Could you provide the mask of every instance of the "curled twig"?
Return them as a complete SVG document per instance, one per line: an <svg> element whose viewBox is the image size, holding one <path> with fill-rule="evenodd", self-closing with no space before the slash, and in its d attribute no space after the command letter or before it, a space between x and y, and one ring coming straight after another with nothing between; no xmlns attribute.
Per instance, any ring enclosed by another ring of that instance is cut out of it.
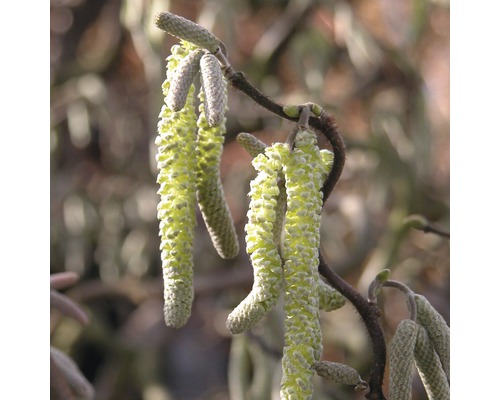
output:
<svg viewBox="0 0 500 400"><path fill-rule="evenodd" d="M417 308L415 298L415 293L406 285L398 281L390 280L387 279L389 270L382 270L377 277L370 285L368 289L368 301L373 304L377 303L376 302L376 298L380 288L385 287L392 287L398 289L406 295L408 302L409 313L409 317L412 321L416 321L417 315ZM379 277L381 274L385 277L381 279Z"/></svg>
<svg viewBox="0 0 500 400"><path fill-rule="evenodd" d="M425 233L433 233L446 238L450 239L450 232L439 226L435 224L430 222L424 217L420 215L411 215L405 218L404 223L409 227L419 230L423 231Z"/></svg>

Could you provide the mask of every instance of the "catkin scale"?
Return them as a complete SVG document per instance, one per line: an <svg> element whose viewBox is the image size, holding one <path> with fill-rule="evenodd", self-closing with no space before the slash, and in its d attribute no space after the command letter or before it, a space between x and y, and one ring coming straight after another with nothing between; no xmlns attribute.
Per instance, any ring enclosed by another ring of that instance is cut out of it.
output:
<svg viewBox="0 0 500 400"><path fill-rule="evenodd" d="M413 361L413 355L417 338L418 326L413 320L405 319L400 322L397 328L390 345L389 354L389 396L391 399L406 400L410 400L411 396Z"/></svg>
<svg viewBox="0 0 500 400"><path fill-rule="evenodd" d="M201 26L187 19L168 12L160 12L154 16L154 22L157 27L178 38L189 42L206 49L213 53L219 48L220 42L216 36Z"/></svg>

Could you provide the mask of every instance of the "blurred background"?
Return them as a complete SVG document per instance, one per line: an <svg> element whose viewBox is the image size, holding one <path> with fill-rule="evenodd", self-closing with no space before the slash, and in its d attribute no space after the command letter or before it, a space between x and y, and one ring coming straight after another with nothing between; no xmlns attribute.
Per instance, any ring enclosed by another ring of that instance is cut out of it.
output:
<svg viewBox="0 0 500 400"><path fill-rule="evenodd" d="M162 99L161 85L165 77L165 59L177 40L153 26L153 14L166 10L200 23L219 37L226 45L230 63L266 94L282 104L318 103L335 117L347 145L347 163L340 182L324 206L322 225L322 248L331 266L363 294L378 271L389 267L391 275L425 296L449 323L449 239L409 228L403 222L408 215L419 214L449 231L449 41L450 2L443 0L327 0L233 0L210 1L120 0L51 0L51 189L51 275L69 270L80 275L78 283L62 292L82 306L91 318L86 327L54 310L51 314L51 345L69 355L94 388L97 400L222 400L275 398L279 389L281 330L279 306L250 333L232 337L224 326L227 315L250 291L253 273L243 245L250 180L255 176L250 157L234 139L239 132L251 132L268 144L285 139L293 125L271 114L230 88L226 143L220 169L228 202L239 234L241 251L235 260L221 260L214 250L199 211L195 242L195 301L190 321L181 329L166 328L163 321L163 292L156 207L158 201L154 141ZM349 303L340 310L322 314L325 359L351 364L367 379L371 358L369 341L360 320ZM405 298L395 289L385 289L379 297L388 342L400 320L408 316ZM316 379L316 399L348 399L363 398L351 388ZM413 399L427 399L420 382L415 376Z"/></svg>

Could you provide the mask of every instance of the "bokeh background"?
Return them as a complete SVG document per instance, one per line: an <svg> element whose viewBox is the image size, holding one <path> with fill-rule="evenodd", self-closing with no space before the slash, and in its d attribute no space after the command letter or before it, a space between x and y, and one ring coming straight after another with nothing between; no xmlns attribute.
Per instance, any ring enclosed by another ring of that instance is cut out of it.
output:
<svg viewBox="0 0 500 400"><path fill-rule="evenodd" d="M230 88L226 146L220 167L226 195L240 237L241 251L235 260L221 260L213 248L199 212L195 243L195 301L188 325L178 330L164 326L161 271L156 205L158 201L154 141L162 100L161 85L165 77L165 59L176 39L157 29L152 21L156 11L169 11L198 22L213 32L226 44L231 64L265 93L285 105L314 101L334 115L347 144L347 163L339 184L323 208L322 248L332 267L363 294L378 271L389 267L392 276L428 298L449 323L449 240L436 235L406 228L403 220L416 213L449 230L449 48L450 8L447 0L360 0L346 1L280 0L190 1L140 0L52 0L50 8L51 170L50 273L73 271L80 275L79 283L62 292L83 306L92 321L85 327L53 310L51 314L51 345L70 355L93 386L98 400L226 400L249 385L248 399L259 399L279 382L280 307L250 333L232 338L224 325L227 315L246 295L252 286L252 272L243 242L250 180L255 176L250 157L234 140L238 132L251 132L268 144L285 139L292 126L251 102L242 94ZM325 359L351 364L367 377L371 355L367 336L354 309L349 304L339 310L322 314ZM405 300L397 290L385 289L379 298L388 342L400 320L408 315ZM316 399L346 399L363 398L348 387L317 380ZM417 376L414 383L414 399L427 398Z"/></svg>

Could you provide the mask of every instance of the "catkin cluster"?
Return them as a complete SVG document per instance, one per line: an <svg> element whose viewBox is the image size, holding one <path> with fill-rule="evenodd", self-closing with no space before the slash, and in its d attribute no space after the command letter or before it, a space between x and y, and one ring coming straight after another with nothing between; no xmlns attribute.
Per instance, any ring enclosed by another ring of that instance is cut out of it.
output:
<svg viewBox="0 0 500 400"><path fill-rule="evenodd" d="M226 324L231 333L240 333L252 327L275 305L281 293L284 297L285 328L285 339L282 362L283 372L280 395L282 399L311 399L313 391L312 379L314 368L321 358L322 344L319 317L319 309L334 310L345 304L345 298L319 279L318 270L320 215L323 203L321 189L333 159L331 152L318 150L315 133L307 129L300 129L296 136L293 150L288 144L280 143L267 147L248 134L240 134L237 139L254 157L252 163L258 174L250 185L250 203L246 228L246 248L254 269L254 282L251 292L229 315Z"/></svg>
<svg viewBox="0 0 500 400"><path fill-rule="evenodd" d="M417 321L406 319L400 322L391 343L389 351L389 392L390 398L406 400L411 400L412 376L413 367L415 362L418 371L430 400L450 400L450 394L450 360L449 355L450 345L449 328L442 317L422 295L414 295L417 308Z"/></svg>
<svg viewBox="0 0 500 400"><path fill-rule="evenodd" d="M215 247L222 258L233 258L239 253L239 245L231 216L225 201L219 171L219 165L225 135L226 83L217 60L213 55L191 43L182 40L181 45L174 45L167 60L167 77L163 85L165 102L160 113L156 143L158 147L157 159L160 202L158 206L158 218L160 222L161 254L164 282L164 314L166 326L181 327L186 323L190 315L193 298L192 280L193 276L193 261L192 256L196 202L199 207ZM200 105L199 113L196 112L194 95L195 89L195 77L201 74ZM181 24L182 32L192 27L184 19ZM158 20L172 25L172 20L164 16Z"/></svg>

